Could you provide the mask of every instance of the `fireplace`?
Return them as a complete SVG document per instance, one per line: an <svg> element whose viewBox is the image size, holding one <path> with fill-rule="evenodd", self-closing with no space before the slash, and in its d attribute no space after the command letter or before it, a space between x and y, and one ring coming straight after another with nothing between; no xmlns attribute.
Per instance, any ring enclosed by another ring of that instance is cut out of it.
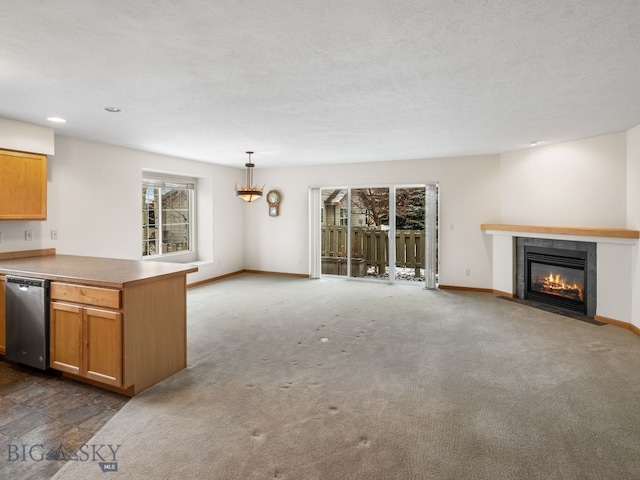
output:
<svg viewBox="0 0 640 480"><path fill-rule="evenodd" d="M588 279L586 275L586 252L557 249L530 247L525 247L524 252L525 258L524 266L525 270L524 275L526 284L524 292L526 299L547 304L580 313L586 314L586 296L588 284Z"/></svg>
<svg viewBox="0 0 640 480"><path fill-rule="evenodd" d="M596 245L588 242L565 241L533 238L518 238L516 243L517 265L518 297L533 303L554 307L582 315L594 316L596 308Z"/></svg>

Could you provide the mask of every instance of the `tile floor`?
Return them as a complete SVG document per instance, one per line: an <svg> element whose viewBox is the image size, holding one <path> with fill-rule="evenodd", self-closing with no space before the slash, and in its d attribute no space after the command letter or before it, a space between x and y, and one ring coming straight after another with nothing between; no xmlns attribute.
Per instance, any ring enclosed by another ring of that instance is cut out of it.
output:
<svg viewBox="0 0 640 480"><path fill-rule="evenodd" d="M24 480L49 479L64 465L64 461L46 459L47 453L63 445L66 451L74 452L87 443L100 428L128 401L127 397L62 377L53 376L0 359L0 449L0 479Z"/></svg>

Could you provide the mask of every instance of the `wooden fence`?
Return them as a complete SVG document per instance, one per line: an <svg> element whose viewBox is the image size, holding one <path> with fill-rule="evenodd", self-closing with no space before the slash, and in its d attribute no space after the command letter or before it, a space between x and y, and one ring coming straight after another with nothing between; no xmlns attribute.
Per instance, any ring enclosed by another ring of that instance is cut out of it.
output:
<svg viewBox="0 0 640 480"><path fill-rule="evenodd" d="M351 246L352 269L357 265L362 265L362 269L365 273L369 267L374 267L378 275L386 274L386 266L389 260L389 232L378 227L357 227L352 229ZM396 230L395 254L395 266L402 268L414 268L416 277L421 274L420 269L425 268L425 236L423 231L409 230ZM347 243L348 228L344 226L322 226L322 258L328 263L347 258ZM352 276L364 276L357 273L352 272ZM326 272L322 273L340 273L338 272Z"/></svg>

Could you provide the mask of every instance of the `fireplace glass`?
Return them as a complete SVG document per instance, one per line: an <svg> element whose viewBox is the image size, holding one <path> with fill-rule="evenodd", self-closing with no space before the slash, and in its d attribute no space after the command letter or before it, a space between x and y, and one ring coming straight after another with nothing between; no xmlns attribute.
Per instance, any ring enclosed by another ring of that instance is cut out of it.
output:
<svg viewBox="0 0 640 480"><path fill-rule="evenodd" d="M587 280L586 267L586 252L547 248L525 247L525 265L526 285L525 298L580 313L586 313Z"/></svg>
<svg viewBox="0 0 640 480"><path fill-rule="evenodd" d="M531 278L531 290L542 293L556 296L582 302L584 301L584 270L577 270L565 267L536 263L532 263L530 272Z"/></svg>

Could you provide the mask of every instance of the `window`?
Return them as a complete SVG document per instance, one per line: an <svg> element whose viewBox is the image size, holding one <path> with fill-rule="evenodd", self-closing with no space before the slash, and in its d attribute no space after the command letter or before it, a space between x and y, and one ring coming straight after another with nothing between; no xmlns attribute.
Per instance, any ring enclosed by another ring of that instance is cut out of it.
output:
<svg viewBox="0 0 640 480"><path fill-rule="evenodd" d="M340 208L340 224L341 226L345 226L348 225L348 209L346 208Z"/></svg>
<svg viewBox="0 0 640 480"><path fill-rule="evenodd" d="M193 222L195 179L183 177L169 176L152 172L143 172L142 193L142 256L146 257L167 255L179 252L188 252L193 251Z"/></svg>

